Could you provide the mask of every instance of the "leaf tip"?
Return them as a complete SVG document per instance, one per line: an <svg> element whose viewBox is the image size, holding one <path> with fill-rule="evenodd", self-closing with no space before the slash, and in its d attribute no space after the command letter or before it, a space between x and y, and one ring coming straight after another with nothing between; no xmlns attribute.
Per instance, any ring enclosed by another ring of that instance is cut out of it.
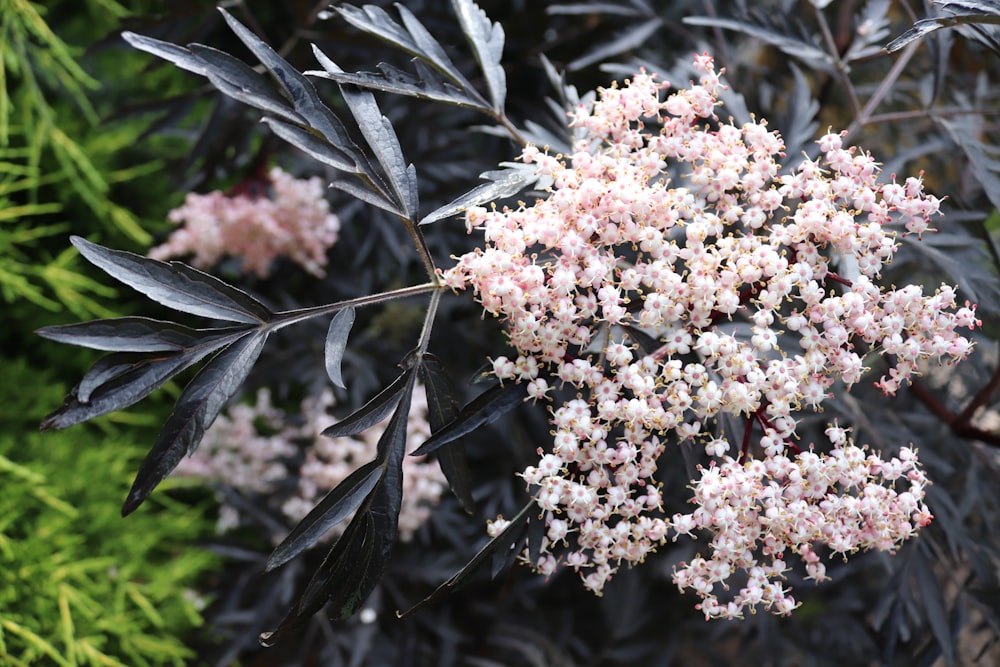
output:
<svg viewBox="0 0 1000 667"><path fill-rule="evenodd" d="M142 503L146 499L146 494L141 494L134 489L129 494L123 504L121 510L121 515L123 518L128 516L134 512Z"/></svg>
<svg viewBox="0 0 1000 667"><path fill-rule="evenodd" d="M263 572L267 573L272 571L283 565L287 561L284 559L280 559L276 549L268 558L263 567Z"/></svg>

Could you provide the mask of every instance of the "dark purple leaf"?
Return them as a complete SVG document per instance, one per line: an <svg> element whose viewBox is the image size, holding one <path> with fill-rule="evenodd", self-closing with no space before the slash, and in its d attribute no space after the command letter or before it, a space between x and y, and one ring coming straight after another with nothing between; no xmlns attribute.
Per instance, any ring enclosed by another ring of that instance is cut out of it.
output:
<svg viewBox="0 0 1000 667"><path fill-rule="evenodd" d="M370 400L362 407L344 419L324 430L322 434L331 438L355 435L364 431L385 419L396 405L401 397L407 374L403 373L381 392Z"/></svg>
<svg viewBox="0 0 1000 667"><path fill-rule="evenodd" d="M45 418L41 425L42 430L65 428L104 414L127 407L141 400L179 373L246 333L242 330L204 339L193 346L178 352L154 355L126 352L111 354L99 359L71 392L63 405Z"/></svg>
<svg viewBox="0 0 1000 667"><path fill-rule="evenodd" d="M402 375L406 382L400 391L400 400L389 424L380 439L375 463L384 473L341 537L333 546L307 586L301 598L273 632L261 634L260 642L269 647L290 630L308 619L328 602L332 606L332 620L343 620L354 614L371 593L383 574L396 539L402 495L402 461L404 456L409 412L416 375L409 370Z"/></svg>
<svg viewBox="0 0 1000 667"><path fill-rule="evenodd" d="M207 77L205 62L193 55L187 48L135 33L126 31L121 34L123 39L134 48L141 50L168 61L180 68Z"/></svg>
<svg viewBox="0 0 1000 667"><path fill-rule="evenodd" d="M927 558L926 554L927 548L926 543L921 542L910 547L916 551L913 557L914 564L912 575L921 599L921 605L935 639L944 655L946 664L955 664L955 646L949 623L947 606L938 575L931 565L932 559Z"/></svg>
<svg viewBox="0 0 1000 667"><path fill-rule="evenodd" d="M521 539L530 511L536 506L532 500L510 520L510 524L496 537L487 542L473 558L458 572L441 585L430 595L405 612L398 614L401 619L444 597L463 586L478 569L488 560L493 560L494 556L499 554L505 557Z"/></svg>
<svg viewBox="0 0 1000 667"><path fill-rule="evenodd" d="M35 331L38 335L58 342L101 350L119 352L160 352L177 351L196 346L206 333L176 323L140 317L124 317L122 318L96 320L78 324L43 327Z"/></svg>
<svg viewBox="0 0 1000 667"><path fill-rule="evenodd" d="M322 101L310 81L281 57L278 53L223 9L219 9L230 28L272 74L293 104L295 110L310 126L318 131L331 142L346 152L356 155L361 153L339 120Z"/></svg>
<svg viewBox="0 0 1000 667"><path fill-rule="evenodd" d="M456 393L452 381L438 359L431 354L423 355L419 369L420 378L424 385L427 397L428 419L432 434L455 419L460 411L455 397ZM459 442L452 446L439 449L436 454L436 458L449 483L451 489L465 511L471 515L474 511L471 475L464 447Z"/></svg>
<svg viewBox="0 0 1000 667"><path fill-rule="evenodd" d="M479 395L464 407L457 417L440 430L435 433L412 453L417 456L428 454L484 425L491 423L512 410L521 403L525 395L525 385L509 382L507 384L497 385Z"/></svg>
<svg viewBox="0 0 1000 667"><path fill-rule="evenodd" d="M362 173L352 157L345 159L344 154L341 150L309 129L273 118L264 118L263 122L268 125L278 137L317 160L334 168L349 173Z"/></svg>
<svg viewBox="0 0 1000 667"><path fill-rule="evenodd" d="M265 572L281 566L315 543L331 528L345 519L364 502L380 479L384 470L378 461L374 460L358 468L326 495L298 524L271 554L265 566Z"/></svg>
<svg viewBox="0 0 1000 667"><path fill-rule="evenodd" d="M212 276L179 262L166 263L128 252L109 249L75 236L70 240L86 259L113 277L159 303L179 311L211 318L253 324L260 324L269 320L271 313L264 305L246 293Z"/></svg>
<svg viewBox="0 0 1000 667"><path fill-rule="evenodd" d="M505 72L501 64L505 39L504 31L500 23L493 23L481 8L471 0L452 0L452 4L461 24L463 31L471 46L485 78L494 110L498 112L503 112L507 92Z"/></svg>
<svg viewBox="0 0 1000 667"><path fill-rule="evenodd" d="M267 336L266 330L247 334L214 357L190 382L178 400L150 452L142 464L122 509L123 516L130 514L145 500L156 486L170 474L184 456L194 451L206 430L210 426L226 403L235 393L251 370L264 346Z"/></svg>
<svg viewBox="0 0 1000 667"><path fill-rule="evenodd" d="M371 149L388 180L393 195L388 198L398 205L405 217L412 220L416 218L418 207L418 197L415 170L412 164L407 166L395 131L390 121L382 115L373 94L348 85L340 85L341 92L367 143ZM314 53L322 67L331 75L341 74L342 70L320 50L314 47Z"/></svg>
<svg viewBox="0 0 1000 667"><path fill-rule="evenodd" d="M266 79L244 62L224 52L199 44L190 44L188 49L205 64L205 75L214 87L230 97L247 105L294 123L305 124L304 119L290 108L285 100L277 93Z"/></svg>
<svg viewBox="0 0 1000 667"><path fill-rule="evenodd" d="M345 352L349 335L355 321L356 313L355 308L348 307L341 310L332 318L328 331L325 346L325 365L328 376L334 385L341 388L345 387L342 376L341 365L342 359Z"/></svg>
<svg viewBox="0 0 1000 667"><path fill-rule="evenodd" d="M457 214L470 207L515 195L538 181L537 169L532 165L528 165L517 163L501 163L504 169L485 172L479 177L490 181L476 187L449 203L437 209L426 216L420 221L421 225L428 224Z"/></svg>
<svg viewBox="0 0 1000 667"><path fill-rule="evenodd" d="M330 600L330 589L333 579L338 577L348 581L361 581L367 578L373 565L374 539L374 526L372 516L366 507L362 507L337 541L330 549L308 583L301 597L273 631L261 633L259 640L262 646L271 647L289 632L309 619ZM344 607L357 607L363 599L345 600Z"/></svg>
<svg viewBox="0 0 1000 667"><path fill-rule="evenodd" d="M436 72L418 60L413 63L418 71L416 76L386 63L377 64L379 72L355 72L307 71L306 74L323 77L341 84L350 84L361 88L404 95L482 110L486 110L481 99L471 96L461 89L442 79Z"/></svg>
<svg viewBox="0 0 1000 667"><path fill-rule="evenodd" d="M405 26L399 24L382 9L374 5L367 5L362 8L347 5L339 6L337 10L347 22L359 29L398 47L412 55L425 61L457 84L464 86L468 85L460 70L454 65L441 45L430 34L420 21L403 4L396 4L397 8Z"/></svg>
<svg viewBox="0 0 1000 667"><path fill-rule="evenodd" d="M368 184L362 185L352 181L338 179L330 182L330 187L344 192L360 200L397 216L405 217L405 213L398 203L394 202L391 197L384 193L382 187L377 183L372 186Z"/></svg>

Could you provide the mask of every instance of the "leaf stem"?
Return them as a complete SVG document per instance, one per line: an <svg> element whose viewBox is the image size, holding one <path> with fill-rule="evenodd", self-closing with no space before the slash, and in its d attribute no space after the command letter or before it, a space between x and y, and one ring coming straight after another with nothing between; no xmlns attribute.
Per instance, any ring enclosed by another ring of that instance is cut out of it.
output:
<svg viewBox="0 0 1000 667"><path fill-rule="evenodd" d="M823 9L816 5L816 12L819 26L823 37L835 66L837 75L846 91L850 105L856 117L862 113L860 103L853 85L848 74L848 66L841 54L826 18Z"/></svg>
<svg viewBox="0 0 1000 667"><path fill-rule="evenodd" d="M438 292L442 289L439 283L430 282L424 284L407 287L371 295L341 301L325 305L276 313L269 326L275 330L313 318L331 314L347 307L359 307L408 297L433 292Z"/></svg>
<svg viewBox="0 0 1000 667"><path fill-rule="evenodd" d="M431 334L438 307L443 291L441 288L432 292L424 322L423 328L420 335L417 353L421 358L427 351Z"/></svg>
<svg viewBox="0 0 1000 667"><path fill-rule="evenodd" d="M903 70L912 58L920 42L913 42L906 47L864 107L846 130L846 135L849 135L870 122L873 112L889 92Z"/></svg>
<svg viewBox="0 0 1000 667"><path fill-rule="evenodd" d="M405 217L401 217L405 227L424 266L430 280L430 284L436 287L440 287L440 282L435 264L432 256L426 244L426 240L419 228L419 224L413 220Z"/></svg>

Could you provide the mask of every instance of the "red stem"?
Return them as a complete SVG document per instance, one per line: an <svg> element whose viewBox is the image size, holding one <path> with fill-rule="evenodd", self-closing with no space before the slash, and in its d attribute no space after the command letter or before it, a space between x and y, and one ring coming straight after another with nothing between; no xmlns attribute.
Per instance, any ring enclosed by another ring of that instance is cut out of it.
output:
<svg viewBox="0 0 1000 667"><path fill-rule="evenodd" d="M915 379L911 384L911 390L918 399L923 403L937 416L948 425L952 433L962 438L977 440L994 447L1000 447L1000 434L984 430L974 426L970 422L973 413L982 405L1000 384L1000 367L989 382L972 400L962 413L958 414L950 409L921 383Z"/></svg>

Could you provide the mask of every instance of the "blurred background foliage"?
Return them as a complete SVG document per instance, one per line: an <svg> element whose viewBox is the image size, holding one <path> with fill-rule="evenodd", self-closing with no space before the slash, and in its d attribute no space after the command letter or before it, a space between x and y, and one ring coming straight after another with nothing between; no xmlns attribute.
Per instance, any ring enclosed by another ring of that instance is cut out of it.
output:
<svg viewBox="0 0 1000 667"><path fill-rule="evenodd" d="M691 54L710 49L733 87L724 113L764 117L785 136L790 163L827 127L851 129L850 139L885 161L886 173L923 173L930 190L949 199L939 234L908 242L885 282L957 283L985 320L976 355L959 368L936 370L894 401L860 385L831 406L831 416L853 423L856 437L886 451L915 441L935 483L929 503L938 521L894 558L873 554L829 565L833 582L816 587L792 579L805 605L789 620L760 614L743 622L705 622L670 582L671 566L695 554L693 544L666 547L642 568L621 573L600 599L588 594L571 575L544 581L521 567L481 578L446 601L401 622L394 618L466 563L484 541L484 521L523 504L523 485L514 477L549 435L544 415L526 409L465 441L475 479L476 516L468 518L452 497L445 499L411 543L397 548L388 574L367 604L374 612L335 626L319 615L296 643L261 652L256 636L281 618L317 555L262 576L276 516L253 494L217 489L256 523L223 537L211 534L216 512L210 491L179 483L153 496L153 505L124 521L116 516L130 476L181 385L173 384L138 407L62 433L36 435L36 424L96 356L38 339L31 332L38 326L120 314L163 315L79 262L66 240L70 233L140 254L167 235L166 214L190 191L228 190L255 178L261 164L280 164L296 176L334 175L276 140L249 110L217 94L201 80L123 46L122 28L180 44L195 41L247 57L208 1L0 0L0 301L3 309L0 462L0 657L17 664L394 665L996 665L1000 622L998 507L1000 488L995 390L998 334L997 215L1000 193L997 124L1000 65L990 29L938 32L891 56L880 48L939 7L915 0L843 0L820 10L807 0L624 0L618 3L484 0L479 4L505 28L509 113L518 125L530 120L557 131L562 121L544 99L558 98L539 61L544 54L581 93L645 67L683 85ZM343 223L326 278L318 280L289 263L279 263L267 280L241 274L238 262L225 260L213 270L278 308L307 307L423 281L420 265L401 226L383 213L331 192L331 206ZM518 155L512 142L479 129L485 120L471 111L380 95L408 159L417 165L425 211L445 203L477 183L474 176ZM325 13L324 2L246 0L223 4L300 69L316 68L309 46L314 42L348 71L373 69L382 60L405 66L407 58ZM343 366L347 389L337 394L345 413L381 389L419 332L422 307L406 301L360 312ZM288 412L327 383L322 361L325 322L311 322L275 336L243 393L267 386ZM502 335L468 298L445 297L432 349L461 381L503 347ZM404 3L444 45L464 54L465 42L447 2L415 0ZM458 221L437 223L427 239L441 264L474 243ZM663 465L669 513L681 510L687 480L683 466ZM331 86L317 85L333 109L343 108Z"/></svg>

